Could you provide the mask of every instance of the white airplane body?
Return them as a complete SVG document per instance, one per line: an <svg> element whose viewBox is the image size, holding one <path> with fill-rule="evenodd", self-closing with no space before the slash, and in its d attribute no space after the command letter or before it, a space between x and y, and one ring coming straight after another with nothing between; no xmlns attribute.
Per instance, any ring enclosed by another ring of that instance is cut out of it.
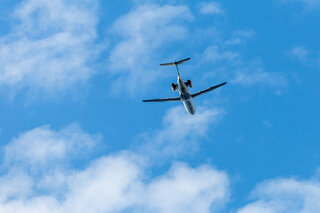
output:
<svg viewBox="0 0 320 213"><path fill-rule="evenodd" d="M170 63L160 64L162 66L176 66L177 71L178 75L177 80L177 84L172 83L171 87L172 87L173 92L174 91L178 90L180 97L161 99L142 100L144 101L142 102L167 102L182 101L184 105L187 112L192 115L195 114L196 110L195 103L194 105L193 98L194 98L203 94L211 91L226 84L226 82L220 84L201 91L197 93L193 94L189 93L188 87L192 88L192 83L190 79L186 82L184 82L179 73L178 65L190 59L191 58L188 58L183 60L175 62Z"/></svg>

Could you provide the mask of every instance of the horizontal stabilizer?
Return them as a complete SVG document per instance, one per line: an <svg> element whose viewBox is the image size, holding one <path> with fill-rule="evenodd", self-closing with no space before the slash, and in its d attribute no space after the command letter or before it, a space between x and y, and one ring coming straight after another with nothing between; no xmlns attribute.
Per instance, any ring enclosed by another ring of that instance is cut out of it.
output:
<svg viewBox="0 0 320 213"><path fill-rule="evenodd" d="M189 58L191 57L178 61L167 63L160 64L160 66L175 66L183 63L191 59Z"/></svg>
<svg viewBox="0 0 320 213"><path fill-rule="evenodd" d="M144 102L171 102L180 101L180 97L176 97L178 98L173 98L159 99L144 100L142 101Z"/></svg>
<svg viewBox="0 0 320 213"><path fill-rule="evenodd" d="M201 91L190 96L192 96L192 98L194 98L201 95L211 91L220 87L226 84L228 82L225 82L220 84L209 88Z"/></svg>

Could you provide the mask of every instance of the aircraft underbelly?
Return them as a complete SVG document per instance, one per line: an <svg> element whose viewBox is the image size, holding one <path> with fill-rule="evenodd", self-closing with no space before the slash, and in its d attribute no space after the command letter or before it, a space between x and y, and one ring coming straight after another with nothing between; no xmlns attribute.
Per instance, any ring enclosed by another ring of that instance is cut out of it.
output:
<svg viewBox="0 0 320 213"><path fill-rule="evenodd" d="M192 99L188 99L190 100L185 100L183 101L185 108L189 114L193 114L191 115L195 114L196 110L195 106Z"/></svg>

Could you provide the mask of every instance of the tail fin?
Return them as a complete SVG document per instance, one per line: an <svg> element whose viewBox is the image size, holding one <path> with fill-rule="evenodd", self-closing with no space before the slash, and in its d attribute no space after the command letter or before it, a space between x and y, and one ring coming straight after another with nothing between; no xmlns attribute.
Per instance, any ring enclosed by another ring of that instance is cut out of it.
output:
<svg viewBox="0 0 320 213"><path fill-rule="evenodd" d="M167 63L160 64L160 66L176 66L185 62L191 59L189 58L191 57L178 61Z"/></svg>

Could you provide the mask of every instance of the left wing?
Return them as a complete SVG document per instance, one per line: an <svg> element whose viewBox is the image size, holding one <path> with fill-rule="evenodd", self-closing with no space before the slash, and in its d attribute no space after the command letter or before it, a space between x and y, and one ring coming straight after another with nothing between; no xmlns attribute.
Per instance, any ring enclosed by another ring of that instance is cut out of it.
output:
<svg viewBox="0 0 320 213"><path fill-rule="evenodd" d="M194 98L201 95L211 91L220 87L226 84L228 82L225 82L220 84L209 88L201 91L197 93L191 95L192 97L193 98Z"/></svg>
<svg viewBox="0 0 320 213"><path fill-rule="evenodd" d="M180 97L176 97L178 98L173 98L159 99L144 100L142 101L144 102L171 102L180 101Z"/></svg>

